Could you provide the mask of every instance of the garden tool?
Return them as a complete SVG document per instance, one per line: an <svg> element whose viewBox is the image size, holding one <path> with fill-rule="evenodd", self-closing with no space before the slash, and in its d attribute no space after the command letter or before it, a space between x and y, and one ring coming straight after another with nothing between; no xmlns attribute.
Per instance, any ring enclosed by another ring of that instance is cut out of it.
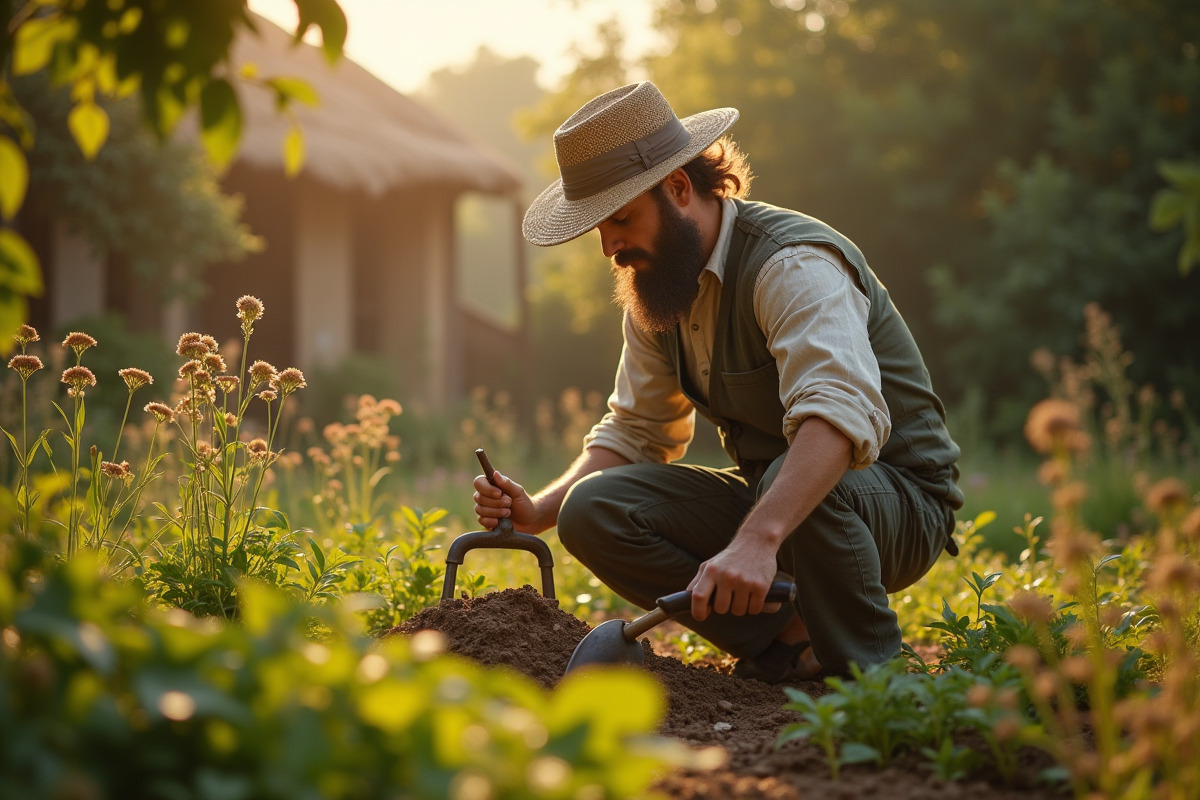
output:
<svg viewBox="0 0 1200 800"><path fill-rule="evenodd" d="M663 622L690 610L693 592L686 590L656 599L654 609L630 622L615 619L604 622L588 633L577 645L566 668L566 673L588 664L621 664L642 665L644 661L643 647L637 638ZM782 603L794 601L797 589L794 583L789 581L774 581L766 596L765 603Z"/></svg>
<svg viewBox="0 0 1200 800"><path fill-rule="evenodd" d="M543 594L546 598L555 599L553 579L553 557L547 543L539 537L515 531L509 518L500 519L496 529L489 531L485 530L465 533L455 538L448 549L446 560L446 571L441 599L453 598L455 580L458 567L463 564L465 554L472 549L482 548L517 549L529 551L537 556L543 583ZM475 452L488 481L495 487L494 470L484 450L480 447Z"/></svg>

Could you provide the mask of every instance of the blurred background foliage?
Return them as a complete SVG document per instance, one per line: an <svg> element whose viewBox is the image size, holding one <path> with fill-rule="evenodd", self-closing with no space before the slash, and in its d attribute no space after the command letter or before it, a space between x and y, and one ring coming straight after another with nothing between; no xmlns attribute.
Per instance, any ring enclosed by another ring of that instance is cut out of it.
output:
<svg viewBox="0 0 1200 800"><path fill-rule="evenodd" d="M647 76L659 85L681 115L730 104L742 112L732 133L748 153L757 176L752 198L805 211L832 224L860 244L917 335L938 388L951 407L976 416L968 425L989 443L1016 443L1025 411L1045 390L1030 369L1029 356L1040 347L1068 357L1082 352L1083 307L1091 301L1110 311L1135 359L1129 371L1134 382L1200 394L1200 340L1193 334L1200 277L1177 267L1185 233L1180 227L1158 232L1148 224L1152 198L1166 186L1159 163L1200 158L1200 8L1187 0L1120 2L1089 0L959 3L952 0L662 0L656 18L665 45L643 64L625 58L617 26L605 25L566 83L531 107L514 105L522 131L543 145L541 178L530 185L531 197L555 176L549 141L555 127L586 100L623 82ZM607 269L590 234L577 244L550 249L533 262L534 356L542 392L570 385L607 391L617 350ZM427 100L451 117L467 123L470 104L455 103L444 76L431 82ZM483 54L458 77L485 83L496 67L494 54ZM528 147L480 133L515 158L528 158Z"/></svg>

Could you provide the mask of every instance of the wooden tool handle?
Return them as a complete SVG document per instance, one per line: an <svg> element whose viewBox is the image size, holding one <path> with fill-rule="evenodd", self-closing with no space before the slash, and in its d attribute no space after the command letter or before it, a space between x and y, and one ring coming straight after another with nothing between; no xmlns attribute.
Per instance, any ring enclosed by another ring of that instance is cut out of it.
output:
<svg viewBox="0 0 1200 800"><path fill-rule="evenodd" d="M496 471L492 465L488 457L483 448L476 448L475 453L483 470L484 475L490 484L496 486L494 475Z"/></svg>

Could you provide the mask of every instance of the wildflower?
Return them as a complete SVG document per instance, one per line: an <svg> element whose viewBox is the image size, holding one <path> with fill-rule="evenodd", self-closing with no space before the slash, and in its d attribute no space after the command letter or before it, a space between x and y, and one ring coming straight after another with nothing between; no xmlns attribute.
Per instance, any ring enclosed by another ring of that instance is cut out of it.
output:
<svg viewBox="0 0 1200 800"><path fill-rule="evenodd" d="M1067 467L1062 461L1055 459L1044 461L1039 467L1037 473L1038 479L1041 484L1047 486L1056 486L1062 483L1067 477Z"/></svg>
<svg viewBox="0 0 1200 800"><path fill-rule="evenodd" d="M179 377L184 380L192 380L197 372L202 369L202 363L197 360L189 360L179 367L178 373Z"/></svg>
<svg viewBox="0 0 1200 800"><path fill-rule="evenodd" d="M37 356L27 355L15 355L10 360L8 366L16 372L21 377L22 381L26 381L34 372L43 368L43 363Z"/></svg>
<svg viewBox="0 0 1200 800"><path fill-rule="evenodd" d="M96 386L96 378L89 368L81 366L75 366L67 369L62 373L61 382L68 385L70 388L69 393L71 397L83 396L83 390L87 387Z"/></svg>
<svg viewBox="0 0 1200 800"><path fill-rule="evenodd" d="M227 427L235 427L238 422L237 416L230 412L226 412L224 416L224 420Z"/></svg>
<svg viewBox="0 0 1200 800"><path fill-rule="evenodd" d="M205 334L200 336L200 341L206 348L209 353L217 353L219 349L218 343L212 335Z"/></svg>
<svg viewBox="0 0 1200 800"><path fill-rule="evenodd" d="M277 376L277 371L275 367L267 362L260 360L254 362L249 369L249 373L252 387L256 386L261 383L271 381Z"/></svg>
<svg viewBox="0 0 1200 800"><path fill-rule="evenodd" d="M208 354L203 357L203 363L206 369L211 373L222 373L226 371L227 367L225 362L219 354L214 352Z"/></svg>
<svg viewBox="0 0 1200 800"><path fill-rule="evenodd" d="M155 419L159 423L165 422L169 423L173 421L175 413L173 409L166 405L160 402L150 402L144 407L144 411L151 414Z"/></svg>
<svg viewBox="0 0 1200 800"><path fill-rule="evenodd" d="M258 393L258 397L265 402L270 403L277 399L277 393L271 389L265 389Z"/></svg>
<svg viewBox="0 0 1200 800"><path fill-rule="evenodd" d="M966 702L969 707L974 708L984 708L991 704L993 693L990 685L983 683L974 683L966 693Z"/></svg>
<svg viewBox="0 0 1200 800"><path fill-rule="evenodd" d="M76 354L77 358L81 356L83 352L92 347L97 345L97 341L88 334L81 332L71 332L64 339L62 346L72 349Z"/></svg>
<svg viewBox="0 0 1200 800"><path fill-rule="evenodd" d="M118 463L106 461L102 461L100 467L102 472L111 479L118 480L128 483L134 478L134 474L131 469L128 460Z"/></svg>
<svg viewBox="0 0 1200 800"><path fill-rule="evenodd" d="M1165 515L1178 510L1189 501L1189 492L1187 487L1180 479L1173 477L1168 477L1152 485L1146 493L1145 502L1150 511L1159 515Z"/></svg>
<svg viewBox="0 0 1200 800"><path fill-rule="evenodd" d="M189 332L181 335L177 348L177 354L190 359L196 359L201 358L209 352L208 346L202 340L202 335L196 332Z"/></svg>
<svg viewBox="0 0 1200 800"><path fill-rule="evenodd" d="M393 399L385 399L379 402L378 407L380 411L389 415L390 416L399 416L402 412L402 408L400 403Z"/></svg>
<svg viewBox="0 0 1200 800"><path fill-rule="evenodd" d="M247 443L246 448L249 458L251 462L260 462L269 460L271 455L267 442L260 438L256 438Z"/></svg>
<svg viewBox="0 0 1200 800"><path fill-rule="evenodd" d="M1078 508L1086 497L1088 493L1088 485L1081 481L1074 481L1058 487L1052 494L1052 505L1059 510L1068 510Z"/></svg>
<svg viewBox="0 0 1200 800"><path fill-rule="evenodd" d="M271 383L272 387L279 391L283 397L286 397L297 389L304 388L307 386L303 373L298 369L293 367L286 369L279 373Z"/></svg>
<svg viewBox="0 0 1200 800"><path fill-rule="evenodd" d="M1080 412L1077 406L1067 401L1055 398L1041 400L1030 410L1024 429L1025 435L1034 450L1040 453L1051 453L1057 445L1063 445L1068 433L1081 429Z"/></svg>
<svg viewBox="0 0 1200 800"><path fill-rule="evenodd" d="M19 347L23 349L28 343L40 341L40 337L36 329L27 324L22 324L15 335L13 337Z"/></svg>
<svg viewBox="0 0 1200 800"><path fill-rule="evenodd" d="M221 375L214 381L217 385L224 393L229 394L235 391L240 383L240 379L236 376L228 375Z"/></svg>
<svg viewBox="0 0 1200 800"><path fill-rule="evenodd" d="M153 377L146 371L136 368L125 368L118 371L119 376L123 379L130 391L135 391L145 385L153 384Z"/></svg>
<svg viewBox="0 0 1200 800"><path fill-rule="evenodd" d="M1045 623L1049 621L1053 613L1053 608L1049 598L1032 591L1021 591L1014 595L1008 603L1014 614L1024 622L1037 623Z"/></svg>
<svg viewBox="0 0 1200 800"><path fill-rule="evenodd" d="M241 321L242 332L247 337L251 334L254 322L263 316L265 309L261 300L250 295L244 295L237 300L236 305L238 311L237 316Z"/></svg>

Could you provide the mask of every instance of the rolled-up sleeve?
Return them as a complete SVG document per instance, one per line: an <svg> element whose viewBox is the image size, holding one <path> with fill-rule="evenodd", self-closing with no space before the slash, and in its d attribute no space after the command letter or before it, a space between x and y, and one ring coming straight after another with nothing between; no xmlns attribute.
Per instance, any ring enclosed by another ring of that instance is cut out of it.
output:
<svg viewBox="0 0 1200 800"><path fill-rule="evenodd" d="M882 394L879 368L869 341L867 322L870 303L849 273L850 268L835 249L819 245L796 245L783 248L764 265L759 274L754 297L754 308L759 326L766 334L768 348L775 358L780 377L780 399L785 410L782 432L790 444L802 421L811 416L822 418L842 432L853 444L852 468L860 469L874 462L890 432L890 418Z"/></svg>
<svg viewBox="0 0 1200 800"><path fill-rule="evenodd" d="M667 463L683 457L694 434L695 409L682 393L672 359L659 348L656 340L637 329L626 313L623 325L624 342L613 391L608 401L609 410L585 437L584 447L603 447L613 451L634 463L649 462Z"/></svg>

